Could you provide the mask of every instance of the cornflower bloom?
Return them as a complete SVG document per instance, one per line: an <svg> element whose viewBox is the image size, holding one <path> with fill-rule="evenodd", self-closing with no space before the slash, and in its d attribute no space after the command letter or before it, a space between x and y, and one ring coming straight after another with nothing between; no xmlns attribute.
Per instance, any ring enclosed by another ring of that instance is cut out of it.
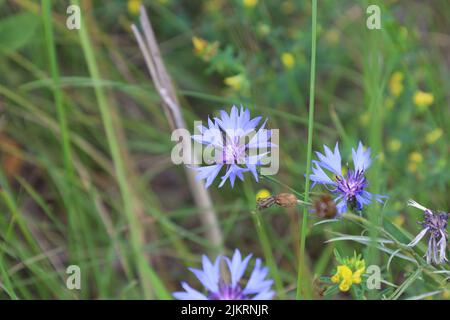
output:
<svg viewBox="0 0 450 320"><path fill-rule="evenodd" d="M208 119L208 127L201 125L198 128L201 134L192 136L193 140L203 144L208 149L214 153L214 161L206 158L215 164L200 167L196 167L197 173L197 179L206 179L206 187L210 186L223 167L226 168L225 172L218 187L222 187L228 178L233 188L236 177L243 181L244 180L243 173L248 172L252 173L256 181L258 181L257 167L261 164L261 160L270 153L267 148L276 146L270 142L273 131L264 128L267 121L267 118L258 130L256 128L262 117L250 118L250 111L241 106L240 113L234 105L230 114L224 111L220 111L221 118Z"/></svg>
<svg viewBox="0 0 450 320"><path fill-rule="evenodd" d="M357 150L352 149L352 154L354 169L348 169L346 174L343 173L341 163L341 156L337 142L333 153L326 145L324 145L325 155L319 152L315 152L320 161L313 160L313 166L310 178L313 182L312 188L317 184L323 184L332 194L336 195L335 199L337 211L337 217L346 212L348 209L361 211L364 206L370 204L373 198L382 204L384 196L378 195L373 195L366 190L368 183L364 173L371 166L370 147L366 151L360 141ZM332 173L334 178L330 178L324 169Z"/></svg>
<svg viewBox="0 0 450 320"><path fill-rule="evenodd" d="M274 280L265 279L268 274L268 267L261 267L261 260L257 258L253 270L245 286L241 286L241 280L247 268L248 263L251 258L251 254L242 259L240 251L236 249L231 260L227 257L221 255L217 257L213 264L206 256L202 256L202 270L190 268L191 270L206 289L207 293L205 294L192 288L185 282L180 283L185 291L172 293L175 298L181 300L268 300L273 298L274 293L271 289ZM224 280L220 271L221 260L225 260L229 273L230 277L229 281Z"/></svg>
<svg viewBox="0 0 450 320"><path fill-rule="evenodd" d="M433 212L429 209L412 200L408 200L408 205L419 209L424 212L424 222L417 222L424 228L407 246L414 247L425 235L429 234L428 246L426 254L426 260L429 265L432 261L436 264L440 264L448 261L446 257L446 251L448 234L446 230L448 222L449 214L444 212Z"/></svg>

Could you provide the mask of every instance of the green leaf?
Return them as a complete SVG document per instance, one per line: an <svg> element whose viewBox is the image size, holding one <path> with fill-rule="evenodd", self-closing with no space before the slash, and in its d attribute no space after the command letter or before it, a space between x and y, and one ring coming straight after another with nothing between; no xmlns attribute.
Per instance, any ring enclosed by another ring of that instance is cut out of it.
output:
<svg viewBox="0 0 450 320"><path fill-rule="evenodd" d="M31 13L26 12L14 15L1 20L0 23L0 47L6 48L10 50L15 50L19 49L28 43L33 37L35 33L40 22L39 17Z"/></svg>

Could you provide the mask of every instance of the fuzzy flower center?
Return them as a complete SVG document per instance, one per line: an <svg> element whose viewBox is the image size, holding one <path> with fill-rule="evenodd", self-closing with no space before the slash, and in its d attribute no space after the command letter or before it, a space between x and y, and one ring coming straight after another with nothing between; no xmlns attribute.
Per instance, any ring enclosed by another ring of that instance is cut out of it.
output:
<svg viewBox="0 0 450 320"><path fill-rule="evenodd" d="M211 300L247 300L248 298L247 296L243 294L243 290L238 285L234 287L228 284L223 284L219 286L219 291L215 293L211 293L209 296L210 301Z"/></svg>
<svg viewBox="0 0 450 320"><path fill-rule="evenodd" d="M356 201L356 196L362 193L366 186L366 179L364 175L364 171L360 170L355 172L351 170L349 170L345 178L343 177L336 176L336 180L338 184L336 191L344 194L347 201L351 203Z"/></svg>
<svg viewBox="0 0 450 320"><path fill-rule="evenodd" d="M421 223L424 228L428 228L429 232L435 237L439 237L441 236L441 232L445 231L447 226L448 220L448 214L442 212L437 214L433 214L431 211L427 210L424 215L424 222Z"/></svg>
<svg viewBox="0 0 450 320"><path fill-rule="evenodd" d="M234 140L236 141L231 141L227 142L225 147L223 151L223 162L227 164L232 164L236 163L239 164L245 163L246 148L245 144L240 143L239 139Z"/></svg>

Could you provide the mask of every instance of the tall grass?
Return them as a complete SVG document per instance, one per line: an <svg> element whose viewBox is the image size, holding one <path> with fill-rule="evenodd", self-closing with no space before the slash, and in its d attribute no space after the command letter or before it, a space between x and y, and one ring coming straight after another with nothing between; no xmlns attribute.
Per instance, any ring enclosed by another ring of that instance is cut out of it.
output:
<svg viewBox="0 0 450 320"><path fill-rule="evenodd" d="M312 155L312 147L314 123L314 112L315 90L316 57L316 47L317 25L317 0L312 0L311 23L311 54L310 77L309 104L308 131L307 153L305 173L305 189L304 200L307 204L309 202L310 182L310 175ZM304 271L305 265L305 252L306 240L308 225L308 218L309 210L306 205L303 209L303 216L300 227L301 229L301 234L297 282L297 289L296 296L298 300L302 297L310 297L310 295L303 291L305 290L306 286L304 285L306 276Z"/></svg>

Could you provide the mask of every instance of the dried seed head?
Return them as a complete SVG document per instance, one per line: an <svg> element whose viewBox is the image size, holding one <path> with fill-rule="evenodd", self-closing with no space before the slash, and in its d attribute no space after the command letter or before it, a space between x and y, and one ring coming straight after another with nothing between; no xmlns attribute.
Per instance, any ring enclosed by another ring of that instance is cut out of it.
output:
<svg viewBox="0 0 450 320"><path fill-rule="evenodd" d="M293 207L297 205L298 204L298 200L296 196L290 193L281 193L275 196L275 201L277 205L284 207Z"/></svg>
<svg viewBox="0 0 450 320"><path fill-rule="evenodd" d="M336 205L331 196L324 194L326 195L322 195L314 201L314 206L316 214L321 218L326 218L330 219L335 217L337 212L336 207Z"/></svg>
<svg viewBox="0 0 450 320"><path fill-rule="evenodd" d="M274 205L275 203L275 199L273 196L269 196L269 197L262 198L258 198L257 201L257 209L260 210L268 208Z"/></svg>

